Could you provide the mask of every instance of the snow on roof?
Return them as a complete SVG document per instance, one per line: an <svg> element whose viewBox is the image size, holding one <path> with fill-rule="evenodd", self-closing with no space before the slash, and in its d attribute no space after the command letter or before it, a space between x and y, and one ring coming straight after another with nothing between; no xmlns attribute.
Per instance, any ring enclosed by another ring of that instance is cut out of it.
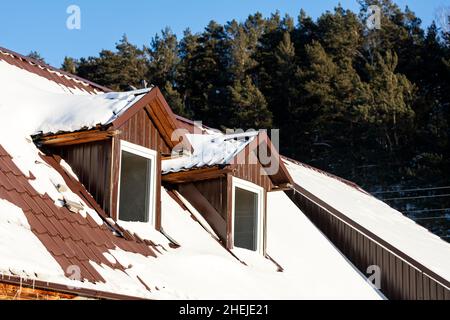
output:
<svg viewBox="0 0 450 320"><path fill-rule="evenodd" d="M162 188L162 224L164 232L182 246L177 249L171 248L167 239L147 224L117 222L123 227L143 239L150 240L160 248L156 258L127 250L116 245L110 248L103 254L110 263L118 262L126 268L122 270L90 260L89 264L95 269L104 281L90 282L79 282L66 277L64 271L49 252L51 248L44 246L32 231L22 210L4 200L0 200L0 273L5 274L15 274L29 278L80 287L147 298L202 298L206 299L257 298L301 298L378 299L378 295L365 280L332 246L325 238L282 193L269 194L268 209L268 232L269 254L281 264L286 272L278 272L272 262L253 252L239 252L239 256L246 262L246 266L230 254L204 226L191 217L191 213L182 207ZM24 139L22 143L28 145L18 148L16 140L15 149L11 149L14 162L20 162L21 170L31 172L36 179L30 181L37 190L57 198L58 191L55 185L64 183L55 170L40 162L38 152L32 143ZM333 265L333 273L326 269ZM91 215L98 214L92 210Z"/></svg>
<svg viewBox="0 0 450 320"><path fill-rule="evenodd" d="M358 271L317 228L289 198L284 192L269 192L267 202L267 233L268 254L282 266L287 277L292 279L291 286L305 289L301 294L304 299L368 299L379 298L378 294Z"/></svg>
<svg viewBox="0 0 450 320"><path fill-rule="evenodd" d="M67 132L92 128L98 125L107 125L114 120L151 90L151 88L119 93L112 92L96 94L90 94L79 89L69 88L50 80L12 65L0 59L0 85L2 92L0 102L0 112L3 121L2 126L5 131L9 129L8 124L16 126L16 133L19 128L25 136L37 133L54 133L62 131Z"/></svg>
<svg viewBox="0 0 450 320"><path fill-rule="evenodd" d="M450 244L443 240L390 206L372 196L336 179L286 159L284 159L287 168L296 183L360 225L375 234L401 251L444 278L450 281Z"/></svg>
<svg viewBox="0 0 450 320"><path fill-rule="evenodd" d="M164 232L182 246L176 249L170 247L170 241L147 224L118 223L130 231L130 239L116 237L97 212L67 186L61 172L43 162L42 155L28 136L38 131L47 132L71 131L108 123L137 101L148 90L126 93L112 93L93 95L78 89L69 88L19 68L0 60L0 111L3 121L0 131L0 196L0 274L14 275L61 284L147 298L203 298L207 299L266 298L338 298L379 299L379 295L364 279L303 216L302 212L280 194L271 194L268 211L269 252L287 271L277 272L271 261L251 252L238 252L248 265L242 263L224 247L185 209L162 188L162 224ZM196 153L185 162L172 163L167 170L225 163L246 146L258 133L251 133L231 137L224 135L191 136ZM91 282L68 279L61 265L76 261L91 277ZM60 207L65 199L82 203L84 209L79 214ZM73 172L67 164L63 164L65 172L73 178ZM82 236L78 242L65 226ZM132 233L138 234L144 241L133 238ZM65 232L68 236L64 239L59 232ZM10 185L11 178L17 185Z"/></svg>
<svg viewBox="0 0 450 320"><path fill-rule="evenodd" d="M86 92L92 93L107 92L112 91L107 88L87 80L53 67L43 62L22 55L2 47L0 47L0 59L5 61L20 68L39 75L45 78L69 89L79 89Z"/></svg>
<svg viewBox="0 0 450 320"><path fill-rule="evenodd" d="M253 141L258 134L258 131L252 131L244 133L232 134L225 134L214 131L208 131L208 133L202 134L185 134L194 150L193 154L169 159L162 161L162 170L163 174L196 168L219 165L229 164L232 159L242 150Z"/></svg>
<svg viewBox="0 0 450 320"><path fill-rule="evenodd" d="M380 299L381 297L362 276L309 221L283 192L269 194L268 229L269 254L281 264L285 271L277 272L276 266L269 260L254 252L242 249L235 249L245 260L246 266L232 255L205 229L162 188L162 225L164 232L182 246L175 250L171 249L156 258L146 258L141 255L120 250L109 250L110 254L124 265L133 265L126 273L140 278L146 285L159 287L157 291L152 292L152 298L191 299L367 299ZM104 269L99 271L105 279L109 279Z"/></svg>

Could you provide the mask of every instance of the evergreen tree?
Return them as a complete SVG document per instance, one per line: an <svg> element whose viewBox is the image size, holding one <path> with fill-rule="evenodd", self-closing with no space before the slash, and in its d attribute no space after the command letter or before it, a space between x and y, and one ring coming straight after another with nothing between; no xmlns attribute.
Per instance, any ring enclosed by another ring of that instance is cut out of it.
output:
<svg viewBox="0 0 450 320"><path fill-rule="evenodd" d="M78 63L77 74L114 90L128 90L141 87L147 71L147 65L143 50L130 43L125 35L116 46L116 52L108 50L102 50L98 57L81 58Z"/></svg>
<svg viewBox="0 0 450 320"><path fill-rule="evenodd" d="M234 112L231 124L234 128L249 129L249 128L256 129L267 129L271 127L272 123L272 117L270 112L267 107L267 103L263 95L253 83L250 77L246 76L244 80L235 80L235 83L229 87L231 94L231 106Z"/></svg>
<svg viewBox="0 0 450 320"><path fill-rule="evenodd" d="M46 63L44 58L43 58L39 52L35 51L31 51L27 56L27 57L31 58L40 62Z"/></svg>
<svg viewBox="0 0 450 320"><path fill-rule="evenodd" d="M370 86L372 98L367 108L363 109L363 119L369 123L374 124L379 130L377 138L385 149L391 152L396 148L408 142L408 128L411 128L411 122L414 116L414 112L411 105L414 97L416 88L404 75L395 72L398 62L397 54L388 51L384 57L377 53L375 64L367 66L370 74Z"/></svg>
<svg viewBox="0 0 450 320"><path fill-rule="evenodd" d="M64 61L61 67L62 70L72 74L77 74L78 62L73 58L65 56Z"/></svg>

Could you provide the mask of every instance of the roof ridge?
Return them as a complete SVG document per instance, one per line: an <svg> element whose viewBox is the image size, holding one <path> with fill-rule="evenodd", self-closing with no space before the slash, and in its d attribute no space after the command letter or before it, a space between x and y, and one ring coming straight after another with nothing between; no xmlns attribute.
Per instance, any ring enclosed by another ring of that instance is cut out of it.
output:
<svg viewBox="0 0 450 320"><path fill-rule="evenodd" d="M73 81L80 82L87 84L87 85L104 92L111 92L112 90L106 87L86 79L70 73L60 69L52 66L42 61L29 57L25 56L21 54L6 48L0 46L0 53L12 55L14 58L23 60L36 66L42 69L47 69L48 72L55 72L60 74L73 80ZM27 70L30 72L34 73L34 72Z"/></svg>
<svg viewBox="0 0 450 320"><path fill-rule="evenodd" d="M287 160L294 163L294 164L299 165L311 170L315 171L328 177L339 181L359 191L368 195L373 196L356 183L328 172L308 164L302 162L283 155L279 155L284 159Z"/></svg>

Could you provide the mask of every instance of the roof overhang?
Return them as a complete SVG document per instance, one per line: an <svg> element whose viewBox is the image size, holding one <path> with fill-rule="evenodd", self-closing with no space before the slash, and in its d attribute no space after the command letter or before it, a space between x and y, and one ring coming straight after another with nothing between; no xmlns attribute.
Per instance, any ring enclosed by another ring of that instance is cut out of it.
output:
<svg viewBox="0 0 450 320"><path fill-rule="evenodd" d="M178 153L185 151L192 152L192 147L185 135L185 131L179 127L176 117L158 87L154 87L151 91L147 93L140 99L109 124L98 124L95 128L83 129L72 132L63 132L35 135L34 139L37 144L44 145L50 147L56 147L80 144L110 139L112 137L120 133L120 127L125 123L139 111L143 109L153 121L162 138L169 148Z"/></svg>
<svg viewBox="0 0 450 320"><path fill-rule="evenodd" d="M211 167L196 168L189 170L174 172L162 175L162 181L166 183L176 184L187 183L204 180L212 179L224 176L233 170L228 166L215 166Z"/></svg>

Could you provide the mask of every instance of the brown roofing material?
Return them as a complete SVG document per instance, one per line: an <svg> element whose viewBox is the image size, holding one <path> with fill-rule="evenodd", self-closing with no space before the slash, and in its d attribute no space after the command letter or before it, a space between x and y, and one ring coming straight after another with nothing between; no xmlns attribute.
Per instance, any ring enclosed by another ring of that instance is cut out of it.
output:
<svg viewBox="0 0 450 320"><path fill-rule="evenodd" d="M90 93L109 92L112 90L77 76L73 75L42 62L25 56L0 46L0 59L10 64L48 79L68 88L84 90Z"/></svg>
<svg viewBox="0 0 450 320"><path fill-rule="evenodd" d="M52 255L68 276L68 266L77 265L81 270L81 279L93 282L106 282L103 278L90 263L91 261L101 265L105 265L117 270L124 271L129 266L123 266L118 262L112 263L103 255L110 249L120 248L127 251L144 255L156 257L155 252L160 252L151 242L144 243L134 235L123 230L113 223L106 220L106 215L80 182L64 171L59 164L59 157L47 156L43 157L46 162L61 174L69 188L83 199L87 205L96 211L105 220L102 225L97 224L88 214L85 219L81 214L72 212L65 207L57 207L47 194L41 195L30 185L29 179L35 179L32 176L28 178L18 169L5 149L0 144L0 199L5 199L22 209L30 225L32 231ZM123 234L124 236L115 236L113 230Z"/></svg>

